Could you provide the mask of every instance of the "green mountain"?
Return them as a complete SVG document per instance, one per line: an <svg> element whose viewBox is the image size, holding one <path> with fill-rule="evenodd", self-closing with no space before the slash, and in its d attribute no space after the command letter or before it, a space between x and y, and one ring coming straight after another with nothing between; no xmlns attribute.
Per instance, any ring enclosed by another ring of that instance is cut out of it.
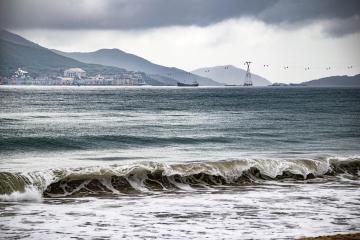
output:
<svg viewBox="0 0 360 240"><path fill-rule="evenodd" d="M98 73L122 73L126 70L113 67L91 64L87 64L68 58L56 54L46 48L36 47L31 47L0 40L0 76L10 76L20 67L24 69L34 76L45 74L52 75L62 75L65 69L73 67L78 67L84 69L88 74L92 75Z"/></svg>
<svg viewBox="0 0 360 240"><path fill-rule="evenodd" d="M352 76L335 76L327 77L315 80L308 81L301 83L307 86L320 87L360 87L360 74Z"/></svg>
<svg viewBox="0 0 360 240"><path fill-rule="evenodd" d="M41 46L30 41L18 35L12 33L0 28L0 39L5 41L20 45L32 47L42 48Z"/></svg>
<svg viewBox="0 0 360 240"><path fill-rule="evenodd" d="M88 63L99 64L118 67L133 71L139 71L144 72L162 81L167 85L176 85L176 81L185 82L191 82L195 80L199 82L200 85L207 86L216 86L221 84L209 78L190 73L180 69L172 67L168 67L156 64L149 61L136 55L127 53L118 49L101 49L94 52L63 52L56 50L52 50L56 53L63 56L72 58L82 62Z"/></svg>
<svg viewBox="0 0 360 240"><path fill-rule="evenodd" d="M81 62L74 59L59 55L48 49L36 44L8 31L1 29L0 32L0 76L6 77L10 77L19 67L29 72L31 76L36 77L42 75L59 76L63 75L63 71L68 68L72 68L76 67L84 69L88 75L103 74L116 74L131 73L126 70L121 68L110 66L106 66L98 64L90 64ZM144 81L152 85L165 85L164 83L152 78L144 73L140 73Z"/></svg>
<svg viewBox="0 0 360 240"><path fill-rule="evenodd" d="M36 76L44 74L53 75L61 75L65 69L73 67L78 67L83 69L89 73L90 75L98 73L106 74L115 73L123 73L127 71L119 68L93 64L88 64L80 62L76 60L59 55L47 49L29 41L19 36L1 29L0 36L0 76L11 76L18 67L22 68L29 72L31 75Z"/></svg>

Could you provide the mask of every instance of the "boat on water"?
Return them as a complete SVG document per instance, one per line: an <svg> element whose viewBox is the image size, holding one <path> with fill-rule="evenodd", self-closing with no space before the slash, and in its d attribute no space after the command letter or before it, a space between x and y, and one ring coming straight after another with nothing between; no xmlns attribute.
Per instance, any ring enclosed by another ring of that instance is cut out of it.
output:
<svg viewBox="0 0 360 240"><path fill-rule="evenodd" d="M245 84L241 85L233 84L226 84L223 86L228 87L243 87L254 86L251 84Z"/></svg>
<svg viewBox="0 0 360 240"><path fill-rule="evenodd" d="M198 87L199 85L200 84L196 81L195 81L191 83L190 84L181 82L177 82L177 86L182 87Z"/></svg>

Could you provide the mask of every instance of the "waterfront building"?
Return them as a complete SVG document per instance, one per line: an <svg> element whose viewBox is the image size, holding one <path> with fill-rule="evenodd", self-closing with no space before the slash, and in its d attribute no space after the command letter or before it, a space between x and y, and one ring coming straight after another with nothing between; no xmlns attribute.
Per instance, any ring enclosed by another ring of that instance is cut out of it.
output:
<svg viewBox="0 0 360 240"><path fill-rule="evenodd" d="M86 71L82 70L84 69L78 68L71 68L64 71L64 77L77 79L81 79L86 77Z"/></svg>
<svg viewBox="0 0 360 240"><path fill-rule="evenodd" d="M27 71L23 70L20 68L18 68L16 72L15 70L15 77L18 78L26 78L29 74Z"/></svg>

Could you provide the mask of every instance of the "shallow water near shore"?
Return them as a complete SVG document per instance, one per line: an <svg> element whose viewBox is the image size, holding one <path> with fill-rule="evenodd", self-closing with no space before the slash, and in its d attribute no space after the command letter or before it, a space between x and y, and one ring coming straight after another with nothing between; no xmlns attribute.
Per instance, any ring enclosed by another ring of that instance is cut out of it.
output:
<svg viewBox="0 0 360 240"><path fill-rule="evenodd" d="M121 237L140 239L158 238L165 239L291 239L297 237L360 231L360 120L360 89L340 88L224 88L86 87L7 87L0 87L0 238L19 239L117 239Z"/></svg>

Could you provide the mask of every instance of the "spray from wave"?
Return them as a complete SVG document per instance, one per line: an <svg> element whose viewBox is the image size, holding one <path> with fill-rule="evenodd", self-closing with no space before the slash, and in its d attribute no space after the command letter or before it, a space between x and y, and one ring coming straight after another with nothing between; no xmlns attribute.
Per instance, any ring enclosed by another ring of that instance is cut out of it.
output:
<svg viewBox="0 0 360 240"><path fill-rule="evenodd" d="M21 202L25 201L34 202L41 202L42 200L42 195L38 188L37 188L33 186L27 186L29 187L25 187L24 191L15 191L9 194L4 194L0 195L0 201L7 202Z"/></svg>
<svg viewBox="0 0 360 240"><path fill-rule="evenodd" d="M145 162L129 165L114 165L107 167L94 167L70 169L57 169L26 173L20 173L0 172L0 201L40 201L42 197L50 198L55 197L74 197L119 194L127 194L152 191L185 190L190 190L206 188L213 188L224 186L237 186L253 184L260 184L268 179L273 181L287 179L298 181L345 173L355 176L360 176L360 158L336 159L329 159L283 160L242 160L176 164L169 165L164 163L150 162Z"/></svg>

